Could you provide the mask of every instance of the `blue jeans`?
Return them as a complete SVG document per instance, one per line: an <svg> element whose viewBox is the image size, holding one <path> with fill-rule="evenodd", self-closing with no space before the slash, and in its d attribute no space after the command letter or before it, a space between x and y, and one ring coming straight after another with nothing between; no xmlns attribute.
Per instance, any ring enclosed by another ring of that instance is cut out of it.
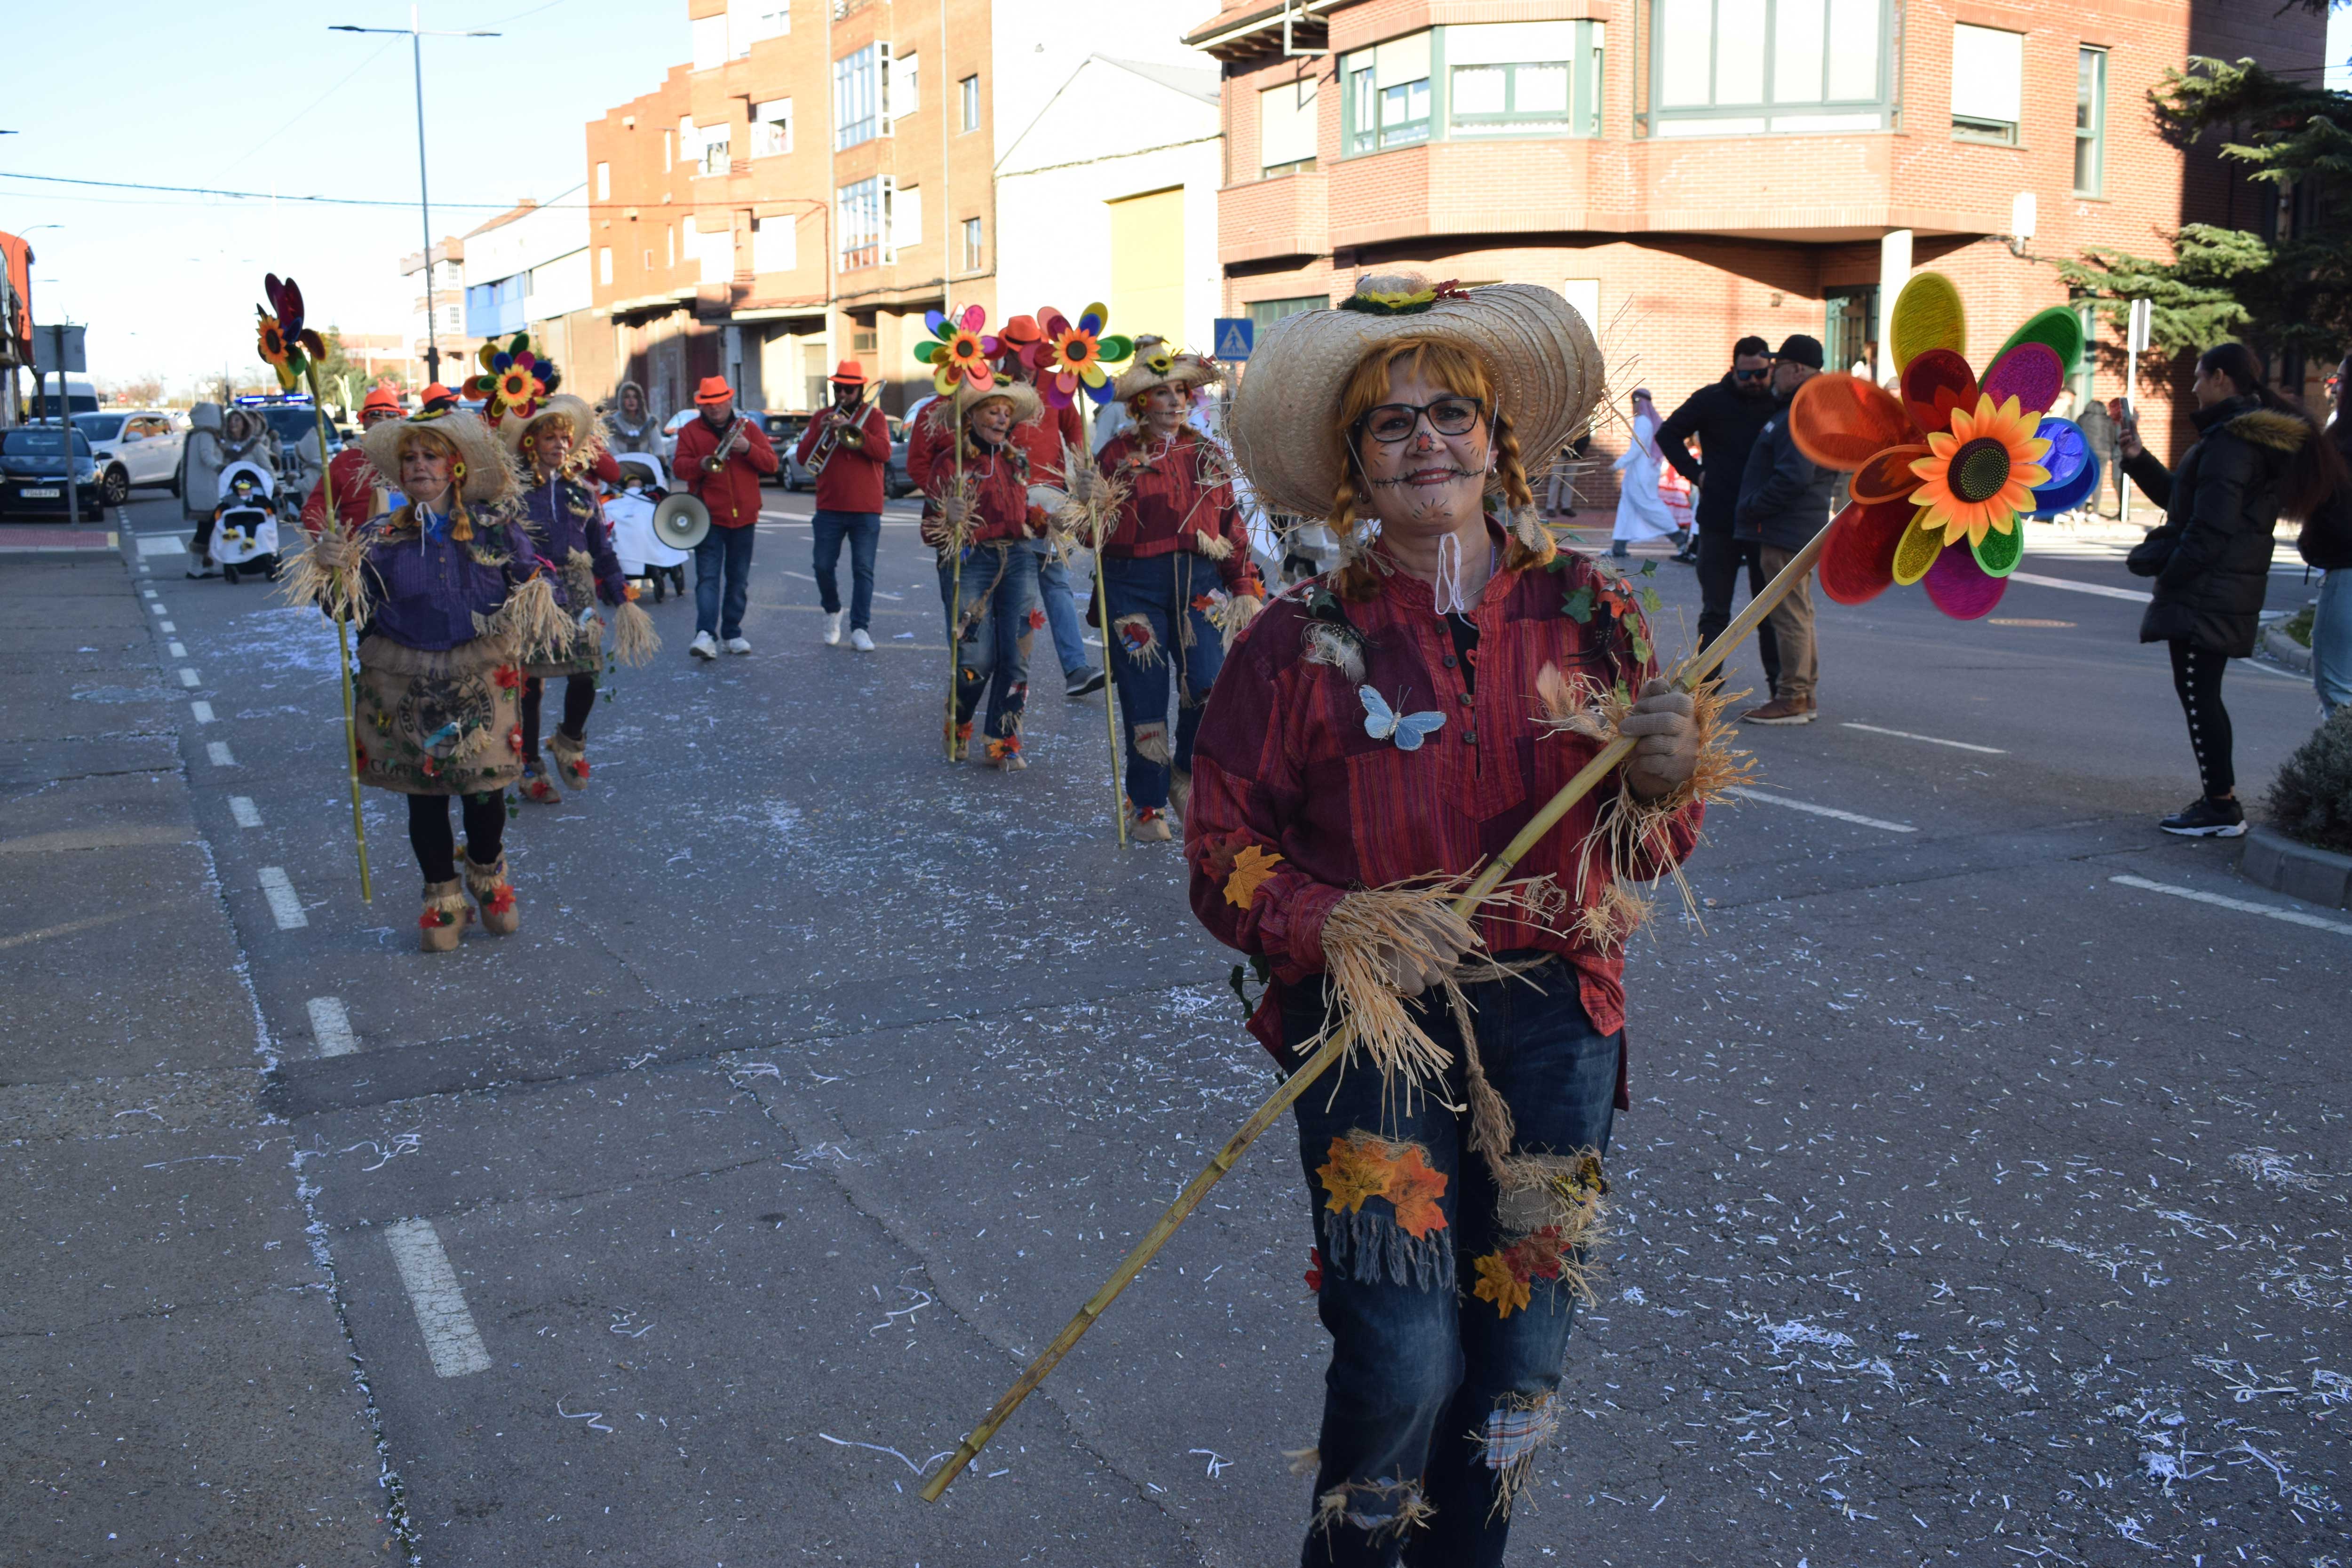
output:
<svg viewBox="0 0 2352 1568"><path fill-rule="evenodd" d="M1454 1058L1441 1093L1390 1093L1370 1064L1342 1065L1337 1087L1313 1085L1294 1106L1319 1247L1318 1315L1333 1338L1314 1492L1318 1508L1300 1559L1304 1565L1418 1563L1491 1568L1503 1563L1509 1502L1558 1421L1557 1394L1578 1293L1557 1275L1561 1256L1542 1183L1503 1198L1486 1155L1469 1148L1468 1100L1458 1032L1442 997L1417 1003L1420 1025ZM1516 1122L1510 1155L1562 1158L1605 1152L1612 1129L1622 1036L1597 1034L1582 1008L1573 969L1549 956L1523 978L1467 984L1481 1063ZM1285 994L1284 1035L1293 1047L1312 1037L1324 1019L1320 989L1310 982Z"/></svg>
<svg viewBox="0 0 2352 1568"><path fill-rule="evenodd" d="M1074 676L1089 668L1081 620L1064 560L1045 553L1042 541L1037 544L1042 559L1039 573L1040 590L1058 660L1066 677Z"/></svg>
<svg viewBox="0 0 2352 1568"><path fill-rule="evenodd" d="M880 513L853 513L819 510L813 516L813 573L817 580L822 607L827 615L838 613L842 607L837 587L836 566L844 538L850 543L853 584L850 619L851 629L869 628L880 521Z"/></svg>
<svg viewBox="0 0 2352 1568"><path fill-rule="evenodd" d="M698 634L712 633L723 641L739 637L747 605L755 527L722 528L714 525L694 551L696 569L696 622ZM723 615L721 604L721 570L724 574Z"/></svg>
<svg viewBox="0 0 2352 1568"><path fill-rule="evenodd" d="M1192 598L1223 586L1215 565L1189 552L1146 558L1104 557L1106 602L1111 623L1105 638L1124 724L1128 799L1138 808L1164 808L1169 802L1170 769L1188 773L1204 703L1223 661L1222 635L1204 611L1192 607ZM1167 757L1170 762L1154 761L1140 746ZM1171 723L1171 688L1175 711Z"/></svg>
<svg viewBox="0 0 2352 1568"><path fill-rule="evenodd" d="M2352 569L2327 570L2321 584L2312 631L2313 678L2325 711L2331 715L2339 708L2352 703Z"/></svg>
<svg viewBox="0 0 2352 1568"><path fill-rule="evenodd" d="M1043 613L1038 605L1038 552L1022 542L971 547L961 566L960 605L950 610L950 595L956 583L952 558L940 563L940 595L951 645L957 648L955 700L958 725L971 723L984 690L987 696L984 737L1016 747L1025 704L1031 638Z"/></svg>

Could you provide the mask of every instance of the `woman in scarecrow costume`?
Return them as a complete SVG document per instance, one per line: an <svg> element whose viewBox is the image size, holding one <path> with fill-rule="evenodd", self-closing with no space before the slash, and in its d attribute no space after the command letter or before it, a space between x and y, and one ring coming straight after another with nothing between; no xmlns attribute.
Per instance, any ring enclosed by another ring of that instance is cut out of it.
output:
<svg viewBox="0 0 2352 1568"><path fill-rule="evenodd" d="M591 405L571 394L554 393L524 408L505 407L497 432L520 466L525 484L520 521L535 552L557 570L563 601L576 633L554 657L527 664L520 705L524 771L520 791L525 801L558 805L562 798L540 755L543 682L559 677L564 681L562 720L547 741L555 777L573 792L585 789L591 773L584 745L584 724L594 704L603 661L602 622L593 608L600 599L614 615L616 652L635 663L659 645L613 551L597 499L583 479L604 454Z"/></svg>
<svg viewBox="0 0 2352 1568"><path fill-rule="evenodd" d="M1340 567L1283 594L1235 640L1197 738L1188 841L1194 910L1220 941L1257 957L1272 982L1251 1027L1287 1069L1341 1016L1356 1039L1334 1089L1317 1085L1295 1108L1319 1247L1308 1279L1333 1340L1304 1563L1501 1563L1510 1508L1554 1426L1566 1344L1604 1186L1600 1163L1623 1097L1622 878L1654 879L1695 843L1706 706L1656 680L1639 609L1617 580L1558 548L1538 521L1522 454L1553 454L1583 425L1601 389L1601 358L1585 322L1556 292L1528 285L1434 289L1416 278L1367 278L1343 306L1286 318L1263 336L1233 408L1234 446L1247 479L1274 510L1328 520L1345 545ZM1577 805L1468 920L1449 908L1468 876L1592 757L1612 730L1640 739L1615 778Z"/></svg>
<svg viewBox="0 0 2352 1568"><path fill-rule="evenodd" d="M1109 658L1125 722L1127 791L1138 841L1168 841L1171 816L1184 819L1195 735L1211 687L1223 663L1224 643L1264 606L1265 589L1255 566L1227 461L1219 447L1187 422L1195 392L1222 384L1223 374L1211 360L1159 348L1139 356L1116 381L1113 394L1133 420L1098 453L1097 467L1118 506L1102 547Z"/></svg>
<svg viewBox="0 0 2352 1568"><path fill-rule="evenodd" d="M958 649L951 754L967 755L976 710L986 694L985 760L1005 772L1024 770L1021 736L1032 638L1045 622L1037 574L1043 555L1029 543L1045 532L1045 512L1031 500L1030 466L1013 428L1041 415L1040 396L1025 384L999 380L982 390L967 380L927 406L908 449L909 476L926 496L920 534L935 550L950 645Z"/></svg>
<svg viewBox="0 0 2352 1568"><path fill-rule="evenodd" d="M547 569L510 515L516 480L497 437L473 414L459 411L378 424L360 438L370 460L407 501L386 519L356 536L331 527L320 534L295 581L314 593L323 579L358 569L359 672L353 700L358 730L355 762L362 783L409 796L409 836L425 879L420 945L427 952L453 950L475 914L465 895L471 892L486 931L508 935L520 921L502 848L506 788L521 774L522 745L519 704L525 656L571 630ZM460 798L466 837L462 889L447 802Z"/></svg>

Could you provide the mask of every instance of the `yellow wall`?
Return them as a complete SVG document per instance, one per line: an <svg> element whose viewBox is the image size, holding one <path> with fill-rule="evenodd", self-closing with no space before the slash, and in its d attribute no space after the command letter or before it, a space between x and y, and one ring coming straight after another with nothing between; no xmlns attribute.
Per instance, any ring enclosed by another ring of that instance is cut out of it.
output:
<svg viewBox="0 0 2352 1568"><path fill-rule="evenodd" d="M1154 332L1179 347L1191 347L1184 341L1184 261L1183 189L1174 188L1110 202L1112 271L1109 331L1131 337Z"/></svg>

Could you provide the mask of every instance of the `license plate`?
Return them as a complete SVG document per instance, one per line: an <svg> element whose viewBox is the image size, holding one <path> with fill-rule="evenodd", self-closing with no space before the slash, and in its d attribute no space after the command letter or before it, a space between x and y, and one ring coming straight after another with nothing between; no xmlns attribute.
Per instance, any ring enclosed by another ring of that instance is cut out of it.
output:
<svg viewBox="0 0 2352 1568"><path fill-rule="evenodd" d="M59 499L62 493L61 487L26 487L20 492L26 499Z"/></svg>

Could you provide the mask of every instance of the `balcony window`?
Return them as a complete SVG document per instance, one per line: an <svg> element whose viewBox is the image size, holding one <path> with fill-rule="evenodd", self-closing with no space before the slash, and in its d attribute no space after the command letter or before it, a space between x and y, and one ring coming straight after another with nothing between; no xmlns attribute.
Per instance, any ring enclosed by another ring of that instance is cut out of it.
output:
<svg viewBox="0 0 2352 1568"><path fill-rule="evenodd" d="M834 62L835 146L836 152L887 134L889 86L890 45L877 41Z"/></svg>
<svg viewBox="0 0 2352 1568"><path fill-rule="evenodd" d="M2022 34L1956 23L1953 31L1952 79L1952 127L1956 139L2007 145L2017 145L2021 114Z"/></svg>
<svg viewBox="0 0 2352 1568"><path fill-rule="evenodd" d="M1652 49L1649 128L1654 135L1676 136L1880 130L1890 121L1887 0L1651 0Z"/></svg>
<svg viewBox="0 0 2352 1568"><path fill-rule="evenodd" d="M753 104L751 113L751 155L754 159L790 153L793 150L793 100L789 97Z"/></svg>
<svg viewBox="0 0 2352 1568"><path fill-rule="evenodd" d="M2074 135L2074 194L2095 197L2103 194L2105 110L2108 53L2103 48L2084 47L2078 51L2077 96Z"/></svg>
<svg viewBox="0 0 2352 1568"><path fill-rule="evenodd" d="M698 174L704 176L726 175L730 170L730 127L723 125L700 128L701 142L698 161Z"/></svg>
<svg viewBox="0 0 2352 1568"><path fill-rule="evenodd" d="M797 268L796 218L790 215L755 219L752 225L752 270L761 274L793 271Z"/></svg>
<svg viewBox="0 0 2352 1568"><path fill-rule="evenodd" d="M600 202L609 201L611 195L610 162L598 162L595 166L595 199Z"/></svg>
<svg viewBox="0 0 2352 1568"><path fill-rule="evenodd" d="M839 239L838 269L844 272L879 265L884 237L882 180L877 175L837 189L836 197Z"/></svg>
<svg viewBox="0 0 2352 1568"><path fill-rule="evenodd" d="M890 241L895 251L914 247L921 242L922 217L921 191L919 185L897 188L894 194Z"/></svg>
<svg viewBox="0 0 2352 1568"><path fill-rule="evenodd" d="M1254 327L1254 334L1260 338L1276 321L1288 316L1329 307L1328 295L1293 297L1246 303L1245 310Z"/></svg>
<svg viewBox="0 0 2352 1568"><path fill-rule="evenodd" d="M961 267L964 271L977 271L982 267L984 258L982 220L975 216L963 220Z"/></svg>
<svg viewBox="0 0 2352 1568"><path fill-rule="evenodd" d="M893 61L890 86L889 116L893 121L917 111L919 100L919 55L912 53L898 55Z"/></svg>
<svg viewBox="0 0 2352 1568"><path fill-rule="evenodd" d="M1449 26L1443 32L1442 49L1447 84L1447 135L1455 139L1508 136L1591 136L1599 134L1603 23L1559 21Z"/></svg>
<svg viewBox="0 0 2352 1568"><path fill-rule="evenodd" d="M980 82L977 74L961 79L959 84L961 103L961 130L966 133L979 130L981 115Z"/></svg>
<svg viewBox="0 0 2352 1568"><path fill-rule="evenodd" d="M1297 80L1262 90L1258 95L1261 178L1291 174L1314 168L1318 151L1318 115L1317 78L1303 74Z"/></svg>
<svg viewBox="0 0 2352 1568"><path fill-rule="evenodd" d="M1432 121L1432 34L1425 31L1350 54L1342 60L1341 75L1347 85L1345 144L1350 156L1423 143L1430 140Z"/></svg>

